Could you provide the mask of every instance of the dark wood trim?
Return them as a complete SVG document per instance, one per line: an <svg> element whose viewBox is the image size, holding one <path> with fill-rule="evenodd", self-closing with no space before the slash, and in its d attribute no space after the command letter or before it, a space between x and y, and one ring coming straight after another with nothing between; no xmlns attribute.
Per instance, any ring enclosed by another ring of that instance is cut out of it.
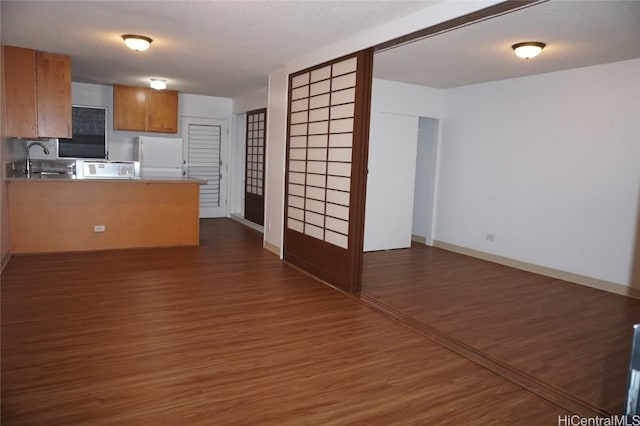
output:
<svg viewBox="0 0 640 426"><path fill-rule="evenodd" d="M503 378L570 412L585 418L608 417L614 414L574 395L511 366L477 349L451 337L451 336L417 320L412 317L385 304L374 298L361 294L360 300L374 309L397 321L421 335L484 368L489 370Z"/></svg>
<svg viewBox="0 0 640 426"><path fill-rule="evenodd" d="M362 50L364 51L353 52L334 59L329 60L317 65L312 66L296 72L289 75L289 94L288 101L292 100L291 99L291 80L297 76L309 72L325 67L332 64L337 63L356 56L367 50ZM341 74L336 76L338 77L345 74ZM318 81L324 81L323 79Z"/></svg>
<svg viewBox="0 0 640 426"><path fill-rule="evenodd" d="M456 29L464 26L469 25L488 19L541 3L547 2L549 0L509 0L441 23L440 23L378 44L373 47L374 52L385 50L425 38L434 36L438 34Z"/></svg>
<svg viewBox="0 0 640 426"><path fill-rule="evenodd" d="M250 112L245 112L245 151L244 182L244 186L243 191L245 194L245 201L246 199L248 180L248 174L249 152L248 148L249 132L249 118ZM244 215L246 219L246 200L245 202L245 208Z"/></svg>
<svg viewBox="0 0 640 426"><path fill-rule="evenodd" d="M287 235L288 231L288 219L289 175L290 153L290 139L291 119L292 87L292 80L296 75L304 73L304 70L294 74L289 74L287 86L287 104L286 115L287 119L286 124L285 157L284 172L285 176L284 186L284 190L282 230L282 259L286 261L288 246L288 239Z"/></svg>
<svg viewBox="0 0 640 426"><path fill-rule="evenodd" d="M0 270L0 274L3 271L11 258L12 254L11 249L8 249L4 254L1 261Z"/></svg>
<svg viewBox="0 0 640 426"><path fill-rule="evenodd" d="M261 196L256 194L250 193L245 190L245 209L244 218L247 220L260 226L264 226L264 200L263 195ZM259 215L257 215L256 210L256 206L260 206L257 208L263 212ZM264 188L263 191L264 194Z"/></svg>
<svg viewBox="0 0 640 426"><path fill-rule="evenodd" d="M311 275L336 287L348 292L350 285L349 279L352 259L347 250L320 240L292 230L288 230L287 242L289 250L286 254L285 260L289 263L302 269L308 271Z"/></svg>
<svg viewBox="0 0 640 426"><path fill-rule="evenodd" d="M267 110L267 108L265 107L261 108L255 109L254 110L246 111L246 113L247 115L252 114L258 114L262 112L263 112L266 114ZM266 115L265 116L265 121L266 119Z"/></svg>
<svg viewBox="0 0 640 426"><path fill-rule="evenodd" d="M373 49L367 49L359 54L358 60L360 65L356 77L356 99L361 99L360 111L355 111L354 124L354 144L352 154L352 166L351 197L349 229L352 254L352 268L350 280L350 293L359 295L362 285L364 232L365 220L366 195L368 168L369 136L371 108L371 97L373 74Z"/></svg>
<svg viewBox="0 0 640 426"><path fill-rule="evenodd" d="M265 178L267 145L267 108L261 108L245 112L245 180L243 190L245 195L244 218L262 226L264 226L264 214ZM262 136L263 140L263 153L261 177L262 185L262 193L261 195L249 193L247 190L248 181L249 149L248 151L249 133L249 115L258 115L262 113L264 114L264 127ZM262 211L259 218L252 214L247 215L247 204L260 204Z"/></svg>

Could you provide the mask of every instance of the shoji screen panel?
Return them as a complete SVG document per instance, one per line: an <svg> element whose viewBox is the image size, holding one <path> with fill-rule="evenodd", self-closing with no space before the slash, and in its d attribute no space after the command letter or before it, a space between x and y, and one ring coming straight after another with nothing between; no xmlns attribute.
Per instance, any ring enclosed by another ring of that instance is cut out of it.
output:
<svg viewBox="0 0 640 426"><path fill-rule="evenodd" d="M365 177L362 166L366 161L366 137L368 130L371 61L369 52L362 52L290 76L289 119L287 153L285 259L307 270L333 285L351 292L357 292L360 263L362 222L359 205L364 198L358 195L363 191Z"/></svg>
<svg viewBox="0 0 640 426"><path fill-rule="evenodd" d="M245 190L245 218L260 225L264 225L264 182L266 142L266 118L267 110L265 108L257 110L246 112L246 145Z"/></svg>
<svg viewBox="0 0 640 426"><path fill-rule="evenodd" d="M264 156L264 149L266 112L264 110L258 113L247 113L247 128L246 175L246 192L252 194L263 196Z"/></svg>

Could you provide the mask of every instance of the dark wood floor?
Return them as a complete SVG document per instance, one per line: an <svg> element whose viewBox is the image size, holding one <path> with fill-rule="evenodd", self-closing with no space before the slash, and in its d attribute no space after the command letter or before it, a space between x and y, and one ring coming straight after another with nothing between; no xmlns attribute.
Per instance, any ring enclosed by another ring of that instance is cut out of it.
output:
<svg viewBox="0 0 640 426"><path fill-rule="evenodd" d="M202 247L196 248L155 249L12 257L2 277L2 425L118 424L135 425L285 424L334 425L354 424L557 425L557 416L567 412L393 321L361 302L320 283L279 261L276 256L260 247L261 235L230 220L207 220L202 223Z"/></svg>
<svg viewBox="0 0 640 426"><path fill-rule="evenodd" d="M640 323L640 301L574 284L522 271L420 244L416 244L410 249L365 253L362 293L491 357L612 413L621 413L624 401L633 323Z"/></svg>

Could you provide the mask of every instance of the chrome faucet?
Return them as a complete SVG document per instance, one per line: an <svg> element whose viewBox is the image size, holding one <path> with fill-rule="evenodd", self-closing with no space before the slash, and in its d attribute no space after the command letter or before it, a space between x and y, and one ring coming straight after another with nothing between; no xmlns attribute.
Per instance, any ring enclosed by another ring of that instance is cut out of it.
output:
<svg viewBox="0 0 640 426"><path fill-rule="evenodd" d="M25 171L26 177L30 177L31 173L30 158L30 150L32 146L36 145L40 146L43 150L45 155L48 155L50 152L46 146L41 142L33 141L35 142L27 143L26 146L25 150L26 154L26 164Z"/></svg>

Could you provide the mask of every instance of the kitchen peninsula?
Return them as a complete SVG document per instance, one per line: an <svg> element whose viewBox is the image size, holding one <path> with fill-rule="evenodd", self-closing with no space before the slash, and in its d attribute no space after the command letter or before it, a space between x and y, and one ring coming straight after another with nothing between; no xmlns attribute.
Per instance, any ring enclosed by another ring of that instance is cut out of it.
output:
<svg viewBox="0 0 640 426"><path fill-rule="evenodd" d="M7 178L9 202L9 217L12 253L17 254L88 251L114 249L152 247L195 246L199 245L199 185L204 182L197 179L182 178L108 179L77 179L43 176L36 178Z"/></svg>

